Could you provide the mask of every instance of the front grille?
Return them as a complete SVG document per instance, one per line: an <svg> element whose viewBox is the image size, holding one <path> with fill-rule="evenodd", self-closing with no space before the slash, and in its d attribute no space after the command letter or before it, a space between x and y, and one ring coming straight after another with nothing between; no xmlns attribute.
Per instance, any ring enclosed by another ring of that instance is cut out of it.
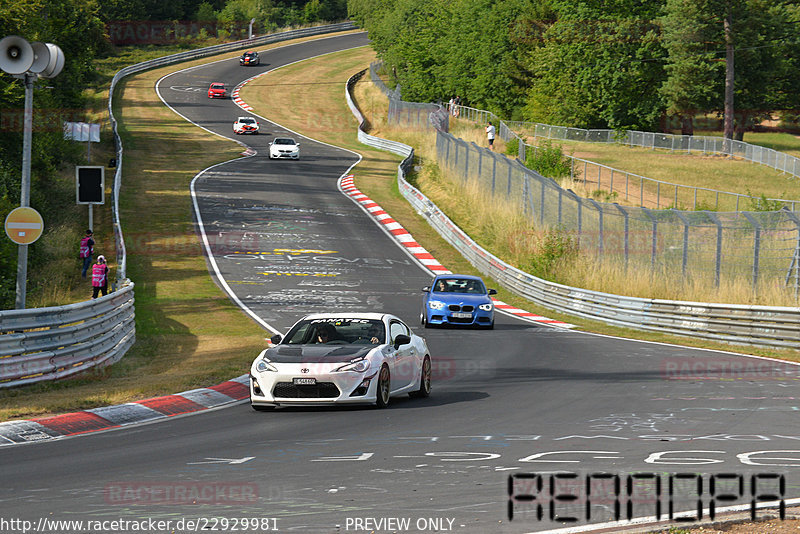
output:
<svg viewBox="0 0 800 534"><path fill-rule="evenodd" d="M273 389L273 398L335 398L340 395L340 391L334 383L326 382L320 382L314 385L296 385L290 382L278 382Z"/></svg>
<svg viewBox="0 0 800 534"><path fill-rule="evenodd" d="M474 306L470 305L466 305L462 306L458 305L449 305L448 307L449 311L456 312L460 311L467 312L471 312L474 310Z"/></svg>
<svg viewBox="0 0 800 534"><path fill-rule="evenodd" d="M470 324L474 321L473 320L472 318L457 318L451 317L448 319L450 323L455 323Z"/></svg>

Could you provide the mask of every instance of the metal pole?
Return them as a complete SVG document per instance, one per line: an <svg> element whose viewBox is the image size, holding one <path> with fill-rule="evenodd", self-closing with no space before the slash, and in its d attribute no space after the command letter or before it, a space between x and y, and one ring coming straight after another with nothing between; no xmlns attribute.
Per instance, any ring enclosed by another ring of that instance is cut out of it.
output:
<svg viewBox="0 0 800 534"><path fill-rule="evenodd" d="M723 227L718 217L708 210L704 210L704 212L707 216L717 227L717 237L715 259L715 277L714 281L715 287L719 287L720 283L721 271L722 239L723 241Z"/></svg>
<svg viewBox="0 0 800 534"><path fill-rule="evenodd" d="M36 74L25 73L23 80L25 88L23 138L23 150L21 192L20 207L29 207L30 202L32 127L33 101L33 88L34 82L37 78ZM26 290L28 245L19 245L18 252L17 280L16 289L16 300L15 305L16 309L26 309Z"/></svg>

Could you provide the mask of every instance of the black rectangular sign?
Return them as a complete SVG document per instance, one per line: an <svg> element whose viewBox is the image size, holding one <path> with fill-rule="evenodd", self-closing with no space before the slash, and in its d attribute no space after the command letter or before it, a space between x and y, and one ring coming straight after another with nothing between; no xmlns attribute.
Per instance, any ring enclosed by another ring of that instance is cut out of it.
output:
<svg viewBox="0 0 800 534"><path fill-rule="evenodd" d="M104 204L104 167L100 166L76 166L76 196L78 204Z"/></svg>

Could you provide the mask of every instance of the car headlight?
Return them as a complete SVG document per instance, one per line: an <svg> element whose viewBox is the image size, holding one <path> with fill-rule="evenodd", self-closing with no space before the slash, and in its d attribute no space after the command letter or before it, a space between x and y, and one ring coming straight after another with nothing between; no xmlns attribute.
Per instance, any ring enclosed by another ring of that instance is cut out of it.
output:
<svg viewBox="0 0 800 534"><path fill-rule="evenodd" d="M489 303L485 303L487 304L483 304L479 305L479 309L483 311L492 311L493 307L493 304Z"/></svg>
<svg viewBox="0 0 800 534"><path fill-rule="evenodd" d="M362 373L367 371L370 367L370 361L366 359L360 359L337 368L334 372L339 372L350 371Z"/></svg>
<svg viewBox="0 0 800 534"><path fill-rule="evenodd" d="M432 300L428 302L428 304L429 308L433 310L440 310L444 309L446 304L445 303L441 301Z"/></svg>
<svg viewBox="0 0 800 534"><path fill-rule="evenodd" d="M256 365L256 370L260 372L277 372L277 369L266 360L260 359Z"/></svg>

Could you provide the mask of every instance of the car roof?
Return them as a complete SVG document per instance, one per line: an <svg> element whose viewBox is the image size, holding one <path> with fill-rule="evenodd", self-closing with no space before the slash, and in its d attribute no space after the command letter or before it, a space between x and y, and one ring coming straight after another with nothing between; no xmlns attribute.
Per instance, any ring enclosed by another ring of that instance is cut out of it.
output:
<svg viewBox="0 0 800 534"><path fill-rule="evenodd" d="M250 50L252 51L247 51L243 53L245 54L255 54L258 52Z"/></svg>
<svg viewBox="0 0 800 534"><path fill-rule="evenodd" d="M298 320L312 320L316 319L339 318L372 319L373 320L396 319L400 318L390 314L378 312L348 312L333 313L316 313L307 315Z"/></svg>
<svg viewBox="0 0 800 534"><path fill-rule="evenodd" d="M255 120L255 118L250 116L241 116L237 118L237 121L239 121L243 119L248 119Z"/></svg>
<svg viewBox="0 0 800 534"><path fill-rule="evenodd" d="M273 142L276 142L280 140L287 140L291 141L296 144L297 143L293 138L285 137L277 137L275 138L274 138Z"/></svg>
<svg viewBox="0 0 800 534"><path fill-rule="evenodd" d="M434 280L445 279L461 279L482 281L482 278L478 276L463 274L444 274L436 276Z"/></svg>
<svg viewBox="0 0 800 534"><path fill-rule="evenodd" d="M224 85L224 82L213 82L212 81L211 86L220 85Z"/></svg>

